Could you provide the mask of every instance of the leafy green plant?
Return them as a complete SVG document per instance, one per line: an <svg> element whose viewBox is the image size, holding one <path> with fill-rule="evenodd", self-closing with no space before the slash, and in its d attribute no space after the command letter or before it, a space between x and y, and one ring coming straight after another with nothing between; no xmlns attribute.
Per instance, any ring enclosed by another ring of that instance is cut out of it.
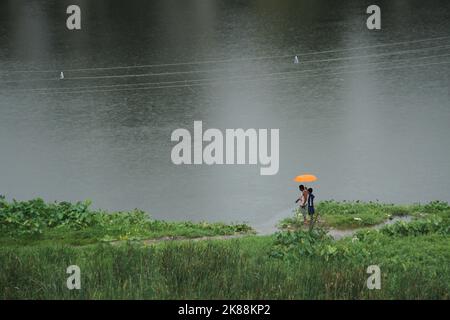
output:
<svg viewBox="0 0 450 320"><path fill-rule="evenodd" d="M450 207L448 203L447 202L439 201L432 201L424 206L424 208L425 212L434 213L442 212L446 211L450 211Z"/></svg>
<svg viewBox="0 0 450 320"><path fill-rule="evenodd" d="M447 202L437 201L433 201L425 205L417 204L408 205L388 204L377 202L345 201L340 202L332 200L319 202L316 206L316 210L320 215L319 223L323 226L331 227L339 229L348 229L361 228L373 226L384 222L395 217L406 216L423 218L432 215L437 215L450 222L450 207ZM289 230L302 228L303 224L303 220L298 209L294 209L293 216L285 219L280 222L279 227L283 230Z"/></svg>
<svg viewBox="0 0 450 320"><path fill-rule="evenodd" d="M98 216L89 210L90 201L80 202L73 204L67 202L53 203L47 204L40 198L27 201L16 201L8 202L3 196L0 200L0 227L3 232L19 234L40 234L47 228L63 227L64 226L74 229L80 229L95 224Z"/></svg>
<svg viewBox="0 0 450 320"><path fill-rule="evenodd" d="M116 212L110 213L103 211L90 209L91 201L78 202L74 204L67 202L46 203L40 198L27 201L14 201L8 202L4 197L0 197L0 229L3 242L11 243L13 239L22 243L27 240L34 241L55 239L61 241L67 240L70 244L84 244L102 241L125 240L136 240L163 237L195 237L219 235L228 235L236 233L249 233L253 232L252 228L245 224L231 224L202 222L198 223L190 222L169 222L151 219L149 214L137 209L129 212Z"/></svg>
<svg viewBox="0 0 450 320"><path fill-rule="evenodd" d="M334 254L334 250L331 248L332 238L327 235L327 231L325 229L318 227L308 231L302 230L282 232L277 232L275 239L274 248L270 256L277 257L309 256L318 255Z"/></svg>
<svg viewBox="0 0 450 320"><path fill-rule="evenodd" d="M443 219L438 216L433 216L428 218L406 223L402 221L385 227L381 229L382 233L389 236L416 236L429 234L434 233L446 234L450 234L450 225L443 223Z"/></svg>

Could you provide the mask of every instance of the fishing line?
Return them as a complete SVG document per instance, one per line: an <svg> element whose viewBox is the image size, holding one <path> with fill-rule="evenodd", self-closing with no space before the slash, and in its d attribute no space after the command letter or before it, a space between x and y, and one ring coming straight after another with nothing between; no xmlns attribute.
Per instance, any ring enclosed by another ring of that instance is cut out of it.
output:
<svg viewBox="0 0 450 320"><path fill-rule="evenodd" d="M243 76L238 76L223 78L209 78L197 79L153 82L147 82L124 84L105 85L97 86L85 86L69 87L61 88L63 87L40 88L21 89L11 90L8 92L32 91L36 92L43 91L61 91L85 89L113 88L128 87L136 87L146 85L168 85L184 83L184 84L193 83L206 82L210 81L235 80L259 77L263 78L268 76L290 74L298 74L319 71L360 67L364 67L374 65L378 65L394 63L406 63L409 61L413 61L427 59L450 56L450 52L446 54L434 55L421 57L417 57L406 59L398 59L389 61L357 64L333 67L320 68L306 69L294 71L290 71L266 73Z"/></svg>
<svg viewBox="0 0 450 320"><path fill-rule="evenodd" d="M162 76L184 74L203 73L207 73L221 71L226 71L230 69L222 69L183 71L157 73L131 74L121 75L90 76L76 77L67 77L62 81L77 80L109 79L133 78L157 76ZM416 49L404 50L393 52L381 53L368 55L333 58L309 60L302 61L298 64L306 64L324 62L330 62L351 60L367 58L374 58L394 55L414 53L424 51L450 48L450 44L438 46L422 48ZM16 80L0 81L0 83L20 83L27 82L50 81L60 81L60 78L45 78L41 79L24 79Z"/></svg>
<svg viewBox="0 0 450 320"><path fill-rule="evenodd" d="M387 43L383 44L364 46L340 49L307 52L305 53L289 54L266 56L253 57L229 59L196 61L173 63L149 64L124 66L104 67L80 68L60 68L56 70L11 70L2 72L7 74L16 73L59 73L60 71L71 72L78 72L112 70L146 68L165 67L191 65L212 64L222 63L244 61L261 60L283 58L298 56L320 55L321 54L343 52L354 50L368 49L416 43L448 39L450 38L450 36L444 36L442 37L428 38Z"/></svg>
<svg viewBox="0 0 450 320"><path fill-rule="evenodd" d="M263 81L286 80L297 80L299 76L295 77L280 77L276 78L270 77L265 78L263 77L251 79L226 79L211 81L203 83L196 83L180 85L159 86L155 86L134 88L123 88L107 90L90 90L68 91L51 91L37 92L43 94L77 94L103 92L116 92L120 91L141 90L159 89L172 88L185 88L191 86L200 86L218 84L231 81L241 82L256 81ZM422 67L433 65L437 65L450 64L450 61L446 61L444 62L440 62L430 63L415 65L395 66L384 68L352 70L339 72L325 73L321 73L305 75L301 75L300 77L306 77L323 76L330 75L347 74L365 72L374 72L386 70L401 69L407 68Z"/></svg>

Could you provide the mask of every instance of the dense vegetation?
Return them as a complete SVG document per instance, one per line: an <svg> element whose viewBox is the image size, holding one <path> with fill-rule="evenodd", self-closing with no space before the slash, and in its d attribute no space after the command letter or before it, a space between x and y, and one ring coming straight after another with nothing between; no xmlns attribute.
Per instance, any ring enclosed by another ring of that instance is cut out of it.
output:
<svg viewBox="0 0 450 320"><path fill-rule="evenodd" d="M51 244L45 241L34 241L32 246L19 242L4 244L0 249L0 298L78 299L82 298L97 299L105 298L120 299L126 298L139 299L217 298L234 299L450 299L450 208L446 203L434 202L427 205L407 206L403 213L416 217L412 222L400 222L378 229L361 229L352 236L335 242L321 226L309 230L283 231L271 236L258 236L250 235L239 239L223 240L162 242L149 245L138 241L128 241L113 246L104 242L86 246L75 246L55 241ZM355 206L378 217L399 212L381 204L347 203L326 203L323 208L342 206L350 209L346 214L359 216L358 212L351 211ZM81 267L82 290L68 290L66 286L66 267L73 264ZM369 265L378 265L381 270L381 290L368 290L366 283L368 276L366 270ZM2 229L9 230L11 238L14 232L2 216ZM56 227L49 227L44 218L41 236ZM30 237L26 233L22 236L14 236L16 241ZM81 231L92 226L72 227ZM2 208L1 215L11 210ZM342 215L337 209L334 215ZM377 205L381 212L374 209Z"/></svg>
<svg viewBox="0 0 450 320"><path fill-rule="evenodd" d="M339 229L357 228L373 226L381 223L396 216L408 216L420 218L433 213L443 212L449 209L447 203L438 201L434 201L424 205L419 204L409 205L401 205L387 204L376 202L347 202L325 201L317 204L316 210L319 214L320 224L326 227L333 227ZM300 212L296 209L294 217L289 217L280 222L280 227L283 229L298 228L304 222Z"/></svg>
<svg viewBox="0 0 450 320"><path fill-rule="evenodd" d="M139 210L135 210L131 212L122 212L108 213L104 211L91 210L89 201L72 204L67 202L53 203L45 203L41 198L28 201L16 201L8 202L4 197L0 197L0 244L20 244L24 245L50 243L59 242L74 245L90 244L102 241L151 239L162 237L185 237L189 238L205 236L226 235L251 232L251 228L244 224L227 225L222 223L216 223L168 222L151 219L149 215Z"/></svg>

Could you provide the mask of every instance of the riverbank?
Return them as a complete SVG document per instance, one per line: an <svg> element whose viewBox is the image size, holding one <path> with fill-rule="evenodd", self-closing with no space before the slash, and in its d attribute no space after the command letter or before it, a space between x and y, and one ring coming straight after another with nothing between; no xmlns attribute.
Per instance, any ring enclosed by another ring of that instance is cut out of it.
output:
<svg viewBox="0 0 450 320"><path fill-rule="evenodd" d="M117 213L91 212L86 204L60 204L56 206L42 202L10 203L3 200L0 210L0 219L3 237L0 248L0 298L5 299L450 299L450 208L446 203L436 202L425 205L408 206L407 212L390 205L355 203L325 203L326 208L334 208L322 216L322 222L311 231L300 228L263 236L254 235L252 228L239 225L155 222L147 217L142 221L142 213ZM353 228L352 236L335 241L327 233L333 221L353 221L346 216L360 215L369 221L374 221L388 212L406 213L393 216L411 216L411 221L399 221L374 230L363 220L353 220L364 225ZM381 270L381 290L369 290L366 285L368 275L365 271L369 265L378 265ZM81 290L68 290L66 286L68 265L78 265L81 271ZM105 234L114 237L130 234L128 238L104 241ZM85 213L100 215L87 220ZM63 231L72 233L70 237L62 236ZM39 217L26 223L26 217ZM84 233L86 238L74 241ZM48 218L60 215L57 221ZM136 235L149 237L144 240ZM173 234L163 236L165 231ZM14 222L10 221L13 216L17 218ZM369 220L370 211L374 217Z"/></svg>
<svg viewBox="0 0 450 320"><path fill-rule="evenodd" d="M199 222L171 222L152 219L149 214L139 210L135 210L131 212L109 212L90 209L90 202L86 201L73 204L67 202L53 203L46 203L40 199L35 199L28 201L8 201L1 197L0 202L0 245L14 245L27 246L58 243L74 246L78 246L119 241L132 241L165 238L193 238L255 233L253 229L245 224L234 224Z"/></svg>

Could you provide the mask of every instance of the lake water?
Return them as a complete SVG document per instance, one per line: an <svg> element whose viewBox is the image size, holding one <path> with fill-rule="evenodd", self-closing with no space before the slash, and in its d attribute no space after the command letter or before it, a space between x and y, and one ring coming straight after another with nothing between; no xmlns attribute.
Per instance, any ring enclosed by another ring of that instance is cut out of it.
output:
<svg viewBox="0 0 450 320"><path fill-rule="evenodd" d="M0 4L0 194L17 199L40 197L50 201L92 199L95 207L111 210L143 209L156 218L171 220L200 220L250 223L258 229L265 229L290 212L297 195L297 185L291 178L302 173L315 173L320 179L313 184L317 200L376 200L399 203L424 202L436 199L450 201L450 1L376 1L382 11L382 30L370 32L366 27L368 1L246 1L240 0L132 1L37 1L3 0ZM280 169L276 176L261 176L255 165L177 166L171 163L171 132L179 127L193 130L193 120L202 120L204 128L278 128L280 132ZM66 6L77 3L82 8L82 31L66 30ZM301 63L293 64L296 53ZM66 78L59 80L61 70Z"/></svg>

